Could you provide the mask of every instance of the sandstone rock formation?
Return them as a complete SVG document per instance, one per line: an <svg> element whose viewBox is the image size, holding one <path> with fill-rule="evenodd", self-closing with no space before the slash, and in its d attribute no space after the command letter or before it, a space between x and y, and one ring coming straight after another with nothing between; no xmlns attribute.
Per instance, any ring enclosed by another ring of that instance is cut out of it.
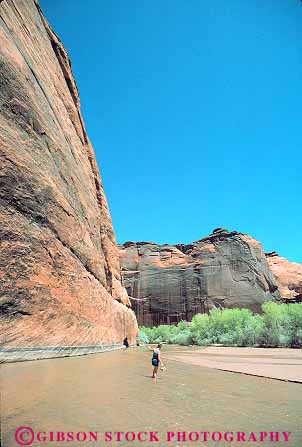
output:
<svg viewBox="0 0 302 447"><path fill-rule="evenodd" d="M183 319L190 320L195 313L207 311L215 307L223 308L240 307L250 308L254 311L260 311L262 303L266 300L279 297L276 279L270 270L264 253L260 243L247 235L237 232L231 232L221 229L216 229L211 235L191 244L161 245L145 242L127 242L120 246L120 256L124 284L130 296L140 324L151 325L174 322Z"/></svg>
<svg viewBox="0 0 302 447"><path fill-rule="evenodd" d="M72 75L69 58L62 44L45 19L36 0L5 0L0 3L0 138L0 235L1 245L0 260L0 342L2 346L39 346L86 345L121 342L125 335L134 342L137 329L135 315L129 308L130 303L125 290L121 285L119 259L110 217L93 151L88 139L80 112L79 97L76 85Z"/></svg>
<svg viewBox="0 0 302 447"><path fill-rule="evenodd" d="M297 263L291 262L286 259L279 256L276 252L266 254L269 266L271 270L276 277L281 298L286 300L297 301L302 301L302 265Z"/></svg>

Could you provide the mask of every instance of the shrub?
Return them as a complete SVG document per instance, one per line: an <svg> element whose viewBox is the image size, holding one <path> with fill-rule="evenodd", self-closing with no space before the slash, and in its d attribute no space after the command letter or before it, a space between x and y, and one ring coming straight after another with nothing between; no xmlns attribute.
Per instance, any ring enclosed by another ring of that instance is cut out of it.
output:
<svg viewBox="0 0 302 447"><path fill-rule="evenodd" d="M185 346L192 345L193 343L192 335L190 331L187 329L183 330L185 331L180 332L173 337L172 338L171 342L175 344L183 345Z"/></svg>
<svg viewBox="0 0 302 447"><path fill-rule="evenodd" d="M170 325L159 325L161 326L149 328L145 327L140 328L148 338L150 343L159 343L163 342L172 343L171 338L172 340L173 336L177 334L178 329L176 326Z"/></svg>
<svg viewBox="0 0 302 447"><path fill-rule="evenodd" d="M146 344L150 342L150 340L148 336L144 330L146 328L140 328L138 334L138 339L139 343L141 343Z"/></svg>
<svg viewBox="0 0 302 447"><path fill-rule="evenodd" d="M193 339L198 345L221 344L228 346L236 345L239 346L252 346L257 343L258 338L263 329L263 320L261 316L257 315L253 315L251 311L247 309L229 309L221 310L215 309L210 311L210 315L202 314L195 315L192 320L191 329Z"/></svg>
<svg viewBox="0 0 302 447"><path fill-rule="evenodd" d="M178 331L180 332L185 330L189 328L189 323L186 321L182 320L178 322L177 327Z"/></svg>
<svg viewBox="0 0 302 447"><path fill-rule="evenodd" d="M289 304L291 305L286 305L288 309L288 312L289 328L287 332L289 337L289 342L291 347L297 347L302 346L302 308L301 304Z"/></svg>
<svg viewBox="0 0 302 447"><path fill-rule="evenodd" d="M194 343L201 346L207 346L213 344L221 344L225 346L255 346L257 345L275 347L277 346L302 347L302 305L298 304L278 304L274 302L267 302L262 305L263 315L254 314L248 309L212 309L209 314L198 314L194 316L191 323L184 321L180 321L177 326L169 325L161 325L157 327L149 328L144 327L140 328L139 336L144 340L149 340L150 343L157 343L161 342L174 343L182 345L188 345Z"/></svg>
<svg viewBox="0 0 302 447"><path fill-rule="evenodd" d="M192 336L193 342L194 342L199 345L207 345L211 343L209 339L209 328L210 324L209 319L209 315L205 314L195 314L197 315L193 316L191 324L190 329Z"/></svg>
<svg viewBox="0 0 302 447"><path fill-rule="evenodd" d="M289 334L291 331L291 323L289 313L291 312L290 309L291 305L283 304L279 304L272 302L267 302L262 305L264 324L264 328L262 334L260 338L260 343L264 346L269 346L273 347L282 346L288 346L290 342Z"/></svg>

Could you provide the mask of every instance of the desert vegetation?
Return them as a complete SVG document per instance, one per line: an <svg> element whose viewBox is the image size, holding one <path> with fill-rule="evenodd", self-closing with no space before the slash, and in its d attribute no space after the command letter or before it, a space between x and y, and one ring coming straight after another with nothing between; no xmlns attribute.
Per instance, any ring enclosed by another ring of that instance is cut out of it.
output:
<svg viewBox="0 0 302 447"><path fill-rule="evenodd" d="M273 302L267 302L262 305L263 314L255 314L247 309L212 309L209 314L198 314L193 317L192 322L181 321L176 325L162 325L150 328L144 327L140 327L139 332L139 341L142 343L152 343L165 342L170 344L207 346L215 344L226 346L250 346L273 347L302 347L302 304L280 304Z"/></svg>

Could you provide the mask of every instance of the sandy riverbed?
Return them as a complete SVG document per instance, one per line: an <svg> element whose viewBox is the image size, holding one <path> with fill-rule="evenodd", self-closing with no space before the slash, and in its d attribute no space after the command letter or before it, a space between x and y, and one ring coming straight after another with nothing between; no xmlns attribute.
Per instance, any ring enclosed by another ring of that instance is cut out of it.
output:
<svg viewBox="0 0 302 447"><path fill-rule="evenodd" d="M150 352L143 348L118 351L72 358L42 360L1 365L2 443L3 447L12 447L17 445L14 438L16 427L29 426L36 432L75 431L99 431L99 442L75 442L71 443L35 442L33 446L56 447L68 445L73 447L100 446L175 445L215 447L220 446L269 446L273 445L295 447L301 445L302 434L301 425L302 412L301 399L301 384L218 370L200 364L201 356L207 356L207 362L230 363L241 366L250 363L251 367L255 367L255 361L260 358L266 367L269 358L271 369L286 366L286 357L291 365L295 356L299 356L301 351L283 350L267 350L267 356L256 350L249 352L233 348L220 348L202 349L164 346L163 351L167 372L161 373L156 382L150 378L151 370ZM172 442L168 444L165 440L166 431L253 432L290 431L289 443L272 443L268 440L258 443ZM153 431L158 431L161 442L154 444L121 442L117 443L103 442L104 431ZM296 362L301 367L300 357Z"/></svg>

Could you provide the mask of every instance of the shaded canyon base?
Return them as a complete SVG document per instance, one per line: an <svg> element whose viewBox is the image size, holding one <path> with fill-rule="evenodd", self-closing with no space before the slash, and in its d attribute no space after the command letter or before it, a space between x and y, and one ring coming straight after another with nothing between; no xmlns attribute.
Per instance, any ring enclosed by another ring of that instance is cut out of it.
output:
<svg viewBox="0 0 302 447"><path fill-rule="evenodd" d="M173 360L173 357L181 356L200 357L200 348L189 348L165 346L162 353L168 371L159 374L157 381L151 380L151 354L145 347L80 357L5 364L1 366L2 434L2 446L9 447L17 445L14 438L16 427L29 425L34 431L99 432L99 442L36 442L32 445L55 446L68 445L89 446L164 445L241 446L265 446L274 445L294 447L301 445L302 434L301 425L302 410L301 405L301 384L227 372ZM272 443L268 441L248 443L200 442L165 442L166 431L225 432L229 431L256 432L291 432L289 443ZM155 443L104 442L104 431L157 431L161 442Z"/></svg>

